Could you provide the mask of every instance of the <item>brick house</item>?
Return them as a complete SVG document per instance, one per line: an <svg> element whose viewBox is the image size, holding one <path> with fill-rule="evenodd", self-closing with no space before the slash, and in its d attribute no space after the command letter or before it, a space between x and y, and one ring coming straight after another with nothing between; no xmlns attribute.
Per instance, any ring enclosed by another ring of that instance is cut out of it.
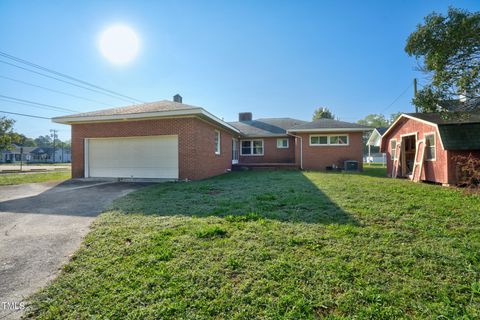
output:
<svg viewBox="0 0 480 320"><path fill-rule="evenodd" d="M388 129L382 136L381 148L387 155L387 174L391 177L397 177L412 178L413 167L415 162L422 163L421 175L418 180L428 181L447 185L456 183L458 178L458 171L455 156L472 154L475 158L480 158L480 112L451 115L447 119L438 113L418 113L402 114ZM424 159L421 159L422 152L424 148ZM419 172L415 170L417 177Z"/></svg>
<svg viewBox="0 0 480 320"><path fill-rule="evenodd" d="M110 178L154 178L198 180L221 174L231 170L233 166L255 165L290 166L297 168L326 170L331 167L342 167L347 160L357 161L361 170L362 156L362 132L370 129L359 125L333 120L325 120L310 122L287 118L277 118L252 120L252 113L241 113L239 121L227 123L202 108L184 104L178 94L173 101L164 101L58 117L53 118L53 122L72 125L72 177L77 178L89 177Z"/></svg>

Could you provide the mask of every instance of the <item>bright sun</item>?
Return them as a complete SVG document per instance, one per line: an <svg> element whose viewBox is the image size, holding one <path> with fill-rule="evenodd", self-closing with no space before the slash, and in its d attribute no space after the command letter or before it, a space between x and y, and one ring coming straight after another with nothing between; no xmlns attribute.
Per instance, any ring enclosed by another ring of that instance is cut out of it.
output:
<svg viewBox="0 0 480 320"><path fill-rule="evenodd" d="M116 25L108 28L101 34L99 42L100 49L103 55L111 62L117 64L122 64L130 62L131 60L135 58L139 50L139 40L135 32L130 27L123 25Z"/></svg>

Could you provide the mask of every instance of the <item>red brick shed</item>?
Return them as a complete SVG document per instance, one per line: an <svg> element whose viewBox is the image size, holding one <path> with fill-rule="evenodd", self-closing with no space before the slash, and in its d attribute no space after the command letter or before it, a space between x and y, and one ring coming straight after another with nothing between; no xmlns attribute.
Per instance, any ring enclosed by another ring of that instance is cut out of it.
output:
<svg viewBox="0 0 480 320"><path fill-rule="evenodd" d="M414 171L420 180L450 185L458 182L458 169L456 156L471 154L475 157L480 158L480 112L471 112L469 113L456 113L445 117L438 113L418 113L402 114L388 129L382 136L381 150L387 154L387 175L391 177L398 177L411 178ZM424 159L421 159L422 148L424 148ZM418 163L415 172L414 167L415 162ZM419 167L422 168L419 176Z"/></svg>

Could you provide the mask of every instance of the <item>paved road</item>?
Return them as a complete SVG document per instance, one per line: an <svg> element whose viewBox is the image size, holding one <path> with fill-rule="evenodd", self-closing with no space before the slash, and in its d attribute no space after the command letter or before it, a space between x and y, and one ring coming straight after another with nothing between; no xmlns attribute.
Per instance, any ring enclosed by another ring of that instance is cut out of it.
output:
<svg viewBox="0 0 480 320"><path fill-rule="evenodd" d="M63 263L67 261L69 256L78 248L92 221L114 199L146 185L145 183L132 183L77 181L70 180L63 182L52 182L0 187L0 320L4 317L8 319L21 317L21 312L12 312L13 304L22 302L24 298L33 293L55 277ZM11 304L6 306L4 302Z"/></svg>

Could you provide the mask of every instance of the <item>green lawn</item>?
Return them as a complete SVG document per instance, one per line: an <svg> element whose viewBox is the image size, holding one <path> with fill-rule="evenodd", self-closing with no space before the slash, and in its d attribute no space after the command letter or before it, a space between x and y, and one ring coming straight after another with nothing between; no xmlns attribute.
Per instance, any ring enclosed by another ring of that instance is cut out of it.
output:
<svg viewBox="0 0 480 320"><path fill-rule="evenodd" d="M472 319L480 317L480 197L437 186L378 177L378 169L369 169L363 174L350 174L289 171L232 173L204 181L184 183L166 183L145 188L116 201L111 210L100 216L81 247L54 282L31 298L30 317L42 319L85 319L89 318L128 319L310 319L326 317L331 319L360 318L392 319L409 318L451 319L456 318Z"/></svg>
<svg viewBox="0 0 480 320"><path fill-rule="evenodd" d="M71 166L71 163L58 163L60 162L52 163L29 163L23 162L23 164L21 164L25 167L32 166ZM3 166L18 166L19 169L20 167L20 162L17 162L13 163L0 163L0 167Z"/></svg>
<svg viewBox="0 0 480 320"><path fill-rule="evenodd" d="M29 183L53 181L71 179L71 171L51 171L53 172L31 173L20 173L4 174L0 174L0 186L5 185L13 185Z"/></svg>

